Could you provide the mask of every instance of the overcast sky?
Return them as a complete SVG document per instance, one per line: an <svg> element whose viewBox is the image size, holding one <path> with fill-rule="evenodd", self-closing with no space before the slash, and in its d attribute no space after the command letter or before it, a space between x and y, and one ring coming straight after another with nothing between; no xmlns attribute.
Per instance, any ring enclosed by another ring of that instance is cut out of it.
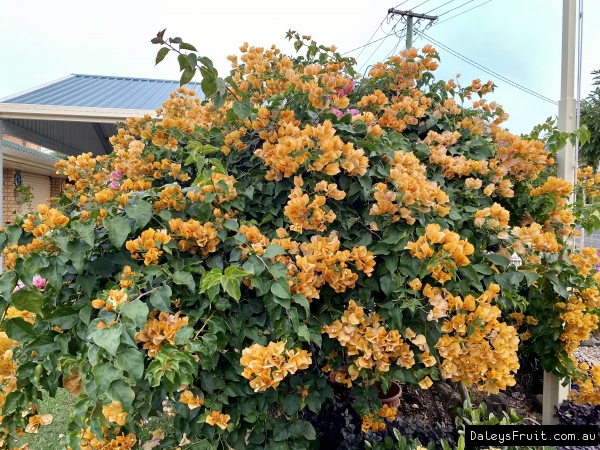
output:
<svg viewBox="0 0 600 450"><path fill-rule="evenodd" d="M166 36L179 36L196 46L202 54L211 58L223 76L229 67L226 55L237 53L244 40L255 46L276 45L284 51L293 52L291 44L283 38L288 29L311 35L319 44L336 45L342 53L366 44L377 29L374 40L387 35L396 23L385 20L388 8L399 5L399 9L440 15L438 22L424 33L451 49L495 72L546 97L559 101L560 83L562 0L383 0L358 1L304 0L292 3L279 0L234 1L152 0L106 0L99 2L84 0L0 0L0 98L73 73L172 79L178 79L178 66L172 55L155 68L154 60L158 47L148 42L160 29L167 28ZM529 132L533 126L558 113L558 107L528 94L468 64L438 47L442 60L436 78L448 79L461 72L464 84L472 79L493 80L499 87L489 98L503 105L510 116L507 126L513 133ZM584 20L582 96L586 96L591 89L591 70L600 69L600 0L584 0ZM404 45L404 40L392 35L383 40L366 47L358 59L358 67L374 63ZM421 47L427 42L415 38L415 46ZM421 22L417 27L423 30L426 22ZM350 54L358 57L360 49ZM399 24L395 31L403 31Z"/></svg>

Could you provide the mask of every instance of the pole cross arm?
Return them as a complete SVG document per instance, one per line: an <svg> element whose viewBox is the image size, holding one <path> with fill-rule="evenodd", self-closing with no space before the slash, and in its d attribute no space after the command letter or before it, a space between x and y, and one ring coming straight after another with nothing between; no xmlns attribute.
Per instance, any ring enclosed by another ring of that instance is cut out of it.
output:
<svg viewBox="0 0 600 450"><path fill-rule="evenodd" d="M388 14L396 14L409 17L414 17L422 19L433 20L437 20L438 16L434 16L422 14L414 13L411 11L403 11L397 10L393 8L388 9Z"/></svg>

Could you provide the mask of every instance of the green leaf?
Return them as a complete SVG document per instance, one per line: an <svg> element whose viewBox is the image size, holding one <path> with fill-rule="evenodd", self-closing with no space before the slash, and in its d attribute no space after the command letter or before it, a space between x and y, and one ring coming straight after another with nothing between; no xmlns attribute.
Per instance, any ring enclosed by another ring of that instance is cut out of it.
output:
<svg viewBox="0 0 600 450"><path fill-rule="evenodd" d="M295 414L299 409L299 400L297 396L295 395L286 395L283 400L282 405L283 409L286 414L291 415Z"/></svg>
<svg viewBox="0 0 600 450"><path fill-rule="evenodd" d="M150 302L154 307L160 311L172 312L171 307L171 298L172 292L171 288L167 285L162 285L155 291L150 294Z"/></svg>
<svg viewBox="0 0 600 450"><path fill-rule="evenodd" d="M122 326L119 322L109 327L100 329L94 332L92 336L95 343L99 346L105 349L110 354L113 356L116 356L117 351L120 341L122 330Z"/></svg>
<svg viewBox="0 0 600 450"><path fill-rule="evenodd" d="M148 224L152 217L153 213L153 208L151 204L144 200L138 199L133 202L129 202L125 207L125 211L128 216L136 221L139 229L143 228Z"/></svg>
<svg viewBox="0 0 600 450"><path fill-rule="evenodd" d="M249 116L252 111L253 107L251 102L247 100L237 101L237 100L233 102L233 110L238 117L243 120Z"/></svg>
<svg viewBox="0 0 600 450"><path fill-rule="evenodd" d="M193 45L186 43L182 43L184 42L180 43L179 48L180 50L184 50L197 51L197 50Z"/></svg>
<svg viewBox="0 0 600 450"><path fill-rule="evenodd" d="M119 374L118 370L110 364L104 363L97 363L92 369L92 373L96 387L96 392L97 396L101 396L108 388L112 382L116 379Z"/></svg>
<svg viewBox="0 0 600 450"><path fill-rule="evenodd" d="M158 52L156 57L155 64L156 65L162 61L166 56L169 53L170 49L166 47L162 47Z"/></svg>
<svg viewBox="0 0 600 450"><path fill-rule="evenodd" d="M17 281L17 273L8 271L10 272L4 272L0 277L0 293L4 299L10 299L12 293L16 285Z"/></svg>
<svg viewBox="0 0 600 450"><path fill-rule="evenodd" d="M509 266L510 262L510 259L502 255L494 253L490 253L485 255L485 258L491 262L495 265L501 267L505 269Z"/></svg>
<svg viewBox="0 0 600 450"><path fill-rule="evenodd" d="M96 283L96 276L92 273L87 273L83 274L79 274L76 279L76 282L80 285L84 292L88 297L91 297L93 289ZM61 279L62 281L62 276Z"/></svg>
<svg viewBox="0 0 600 450"><path fill-rule="evenodd" d="M221 285L226 292L233 298L237 301L239 301L241 297L240 282L239 278L232 278L222 277L220 280Z"/></svg>
<svg viewBox="0 0 600 450"><path fill-rule="evenodd" d="M310 423L306 421L299 420L294 422L290 425L290 431L292 436L296 438L304 438L308 440L316 440L316 433L313 427Z"/></svg>
<svg viewBox="0 0 600 450"><path fill-rule="evenodd" d="M275 257L286 253L284 249L280 246L276 244L272 244L267 247L264 254L261 257L270 259Z"/></svg>
<svg viewBox="0 0 600 450"><path fill-rule="evenodd" d="M137 349L130 348L124 351L120 351L116 359L116 366L120 369L126 371L138 384L141 380L144 372L144 355Z"/></svg>
<svg viewBox="0 0 600 450"><path fill-rule="evenodd" d="M182 86L190 82L193 78L197 70L189 68L186 68L183 72L180 79L180 86Z"/></svg>
<svg viewBox="0 0 600 450"><path fill-rule="evenodd" d="M63 276L67 273L68 269L65 263L58 257L50 257L48 260L48 266L40 270L39 274L43 277L46 278L55 289L60 290L62 289L63 281Z"/></svg>
<svg viewBox="0 0 600 450"><path fill-rule="evenodd" d="M284 299L288 299L292 298L289 286L285 280L281 279L273 283L271 287L271 292L277 297Z"/></svg>
<svg viewBox="0 0 600 450"><path fill-rule="evenodd" d="M194 279L191 273L186 271L175 271L172 278L174 283L180 285L184 285L188 287L191 293L195 292L196 287Z"/></svg>
<svg viewBox="0 0 600 450"><path fill-rule="evenodd" d="M75 241L70 241L67 245L67 251L74 267L79 271L81 271L83 267L85 260L85 253L92 248L91 246L85 242L80 240Z"/></svg>
<svg viewBox="0 0 600 450"><path fill-rule="evenodd" d="M298 327L298 331L297 331L299 338L306 342L310 342L310 333L308 328L305 323L300 323Z"/></svg>
<svg viewBox="0 0 600 450"><path fill-rule="evenodd" d="M23 232L23 230L20 226L13 224L5 227L5 232L9 240L5 243L8 245L12 244L17 243Z"/></svg>
<svg viewBox="0 0 600 450"><path fill-rule="evenodd" d="M72 226L84 241L92 247L94 245L95 239L94 229L96 224L92 219L88 223L84 223L80 221L75 221Z"/></svg>
<svg viewBox="0 0 600 450"><path fill-rule="evenodd" d="M185 326L181 327L177 332L175 338L175 344L178 345L184 345L188 343L194 334L194 329L190 326Z"/></svg>
<svg viewBox="0 0 600 450"><path fill-rule="evenodd" d="M47 318L48 321L64 330L68 330L72 328L80 322L79 311L74 308L70 306L68 306L56 310L50 314Z"/></svg>
<svg viewBox="0 0 600 450"><path fill-rule="evenodd" d="M15 308L20 311L28 311L42 316L42 309L44 301L44 297L36 287L32 287L28 288L23 288L12 294L12 303Z"/></svg>
<svg viewBox="0 0 600 450"><path fill-rule="evenodd" d="M297 293L295 294L294 294L292 298L294 302L302 306L303 306L306 311L307 315L310 314L310 304L305 296L301 294Z"/></svg>
<svg viewBox="0 0 600 450"><path fill-rule="evenodd" d="M131 411L132 402L134 397L132 388L122 379L119 379L112 382L107 391L107 395L111 400L120 402L124 411Z"/></svg>
<svg viewBox="0 0 600 450"><path fill-rule="evenodd" d="M103 222L103 226L107 229L109 238L113 245L119 249L122 247L130 232L132 231L129 219L123 216L117 216L113 218L104 218Z"/></svg>
<svg viewBox="0 0 600 450"><path fill-rule="evenodd" d="M471 282L476 286L480 286L480 280L476 270L470 265L468 265L459 268L459 273Z"/></svg>
<svg viewBox="0 0 600 450"><path fill-rule="evenodd" d="M122 306L120 311L123 316L128 317L133 320L138 328L143 329L147 320L149 312L149 309L145 302L136 299L131 302L126 303Z"/></svg>
<svg viewBox="0 0 600 450"><path fill-rule="evenodd" d="M6 323L5 330L6 333L9 338L21 342L28 342L32 341L37 338L37 335L32 324L26 321L22 318L18 317L18 318L9 319Z"/></svg>
<svg viewBox="0 0 600 450"><path fill-rule="evenodd" d="M24 261L23 267L24 269L25 284L29 286L34 276L39 270L41 268L48 266L48 261L45 255L44 255L34 253L29 255Z"/></svg>
<svg viewBox="0 0 600 450"><path fill-rule="evenodd" d="M218 268L213 268L211 271L204 273L201 279L200 284L200 293L204 293L213 286L218 284L223 276L221 272Z"/></svg>

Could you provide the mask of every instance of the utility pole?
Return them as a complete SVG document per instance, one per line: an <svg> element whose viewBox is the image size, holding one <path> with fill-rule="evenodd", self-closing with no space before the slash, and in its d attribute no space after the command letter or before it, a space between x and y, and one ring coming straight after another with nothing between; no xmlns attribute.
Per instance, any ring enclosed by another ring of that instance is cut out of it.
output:
<svg viewBox="0 0 600 450"><path fill-rule="evenodd" d="M388 14L396 15L395 14L407 17L407 24L406 45L406 49L412 48L413 24L413 20L416 16L416 18L424 19L432 21L437 20L438 16L431 16L423 14L414 13L411 11L402 11L391 8L388 10Z"/></svg>
<svg viewBox="0 0 600 450"><path fill-rule="evenodd" d="M576 124L576 102L574 96L575 70L575 42L576 16L576 0L563 0L562 45L561 78L561 97L559 103L559 114L558 127L560 132L571 132L575 130ZM562 386L561 379L552 374L545 372L543 382L542 424L547 425L555 425L559 422L554 416L555 408L567 398L570 386ZM575 164L575 154L573 146L568 139L566 146L557 153L557 175L566 181L572 183L576 183Z"/></svg>

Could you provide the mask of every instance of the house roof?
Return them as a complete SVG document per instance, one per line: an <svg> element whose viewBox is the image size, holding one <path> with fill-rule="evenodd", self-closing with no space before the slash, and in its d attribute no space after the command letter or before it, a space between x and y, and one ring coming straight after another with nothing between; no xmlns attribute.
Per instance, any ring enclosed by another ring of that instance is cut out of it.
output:
<svg viewBox="0 0 600 450"><path fill-rule="evenodd" d="M73 74L64 78L0 99L0 103L61 106L91 108L100 108L142 110L157 110L168 97L170 93L176 90L179 86L179 81L169 80L108 76ZM200 93L200 83L189 83L186 87L193 89Z"/></svg>
<svg viewBox="0 0 600 450"><path fill-rule="evenodd" d="M116 133L115 122L122 122L129 117L156 116L156 111L169 96L174 91L179 87L179 81L141 78L72 74L72 75L0 99L0 118L5 132L45 147L73 156L86 152L91 152L96 155L109 153L113 150L107 139ZM185 87L192 88L201 96L200 83L189 83Z"/></svg>

